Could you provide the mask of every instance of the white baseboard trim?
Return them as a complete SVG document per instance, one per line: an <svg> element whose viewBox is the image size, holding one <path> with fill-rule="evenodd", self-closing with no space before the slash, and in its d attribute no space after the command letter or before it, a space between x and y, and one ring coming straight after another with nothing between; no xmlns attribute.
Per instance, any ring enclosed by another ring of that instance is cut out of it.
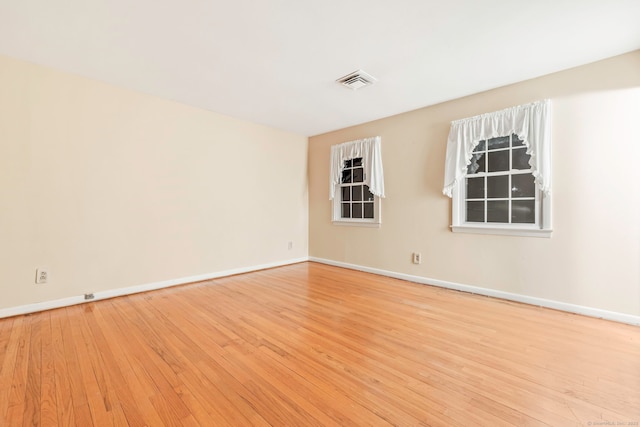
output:
<svg viewBox="0 0 640 427"><path fill-rule="evenodd" d="M633 315L615 312L535 297L501 291L440 280L379 269L320 258L314 257L309 257L309 261L366 272L413 282L472 293L539 306L587 316L605 319L633 325L640 325L640 316Z"/></svg>
<svg viewBox="0 0 640 427"><path fill-rule="evenodd" d="M94 292L94 299L90 300L85 300L83 295L75 296L54 300L0 309L0 318L4 318L74 305L143 292L207 280L240 274L298 263L308 261L308 256L299 258L264 264L221 271L217 272L146 284L122 288L113 289L104 291Z"/></svg>
<svg viewBox="0 0 640 427"><path fill-rule="evenodd" d="M621 313L518 294L423 277L325 259L314 257L302 257L282 261L221 271L217 272L146 284L97 292L94 293L94 299L86 301L83 295L7 308L0 309L0 318L4 318L74 305L180 285L267 269L309 261L376 274L417 283L451 289L539 306L634 325L640 325L640 316Z"/></svg>

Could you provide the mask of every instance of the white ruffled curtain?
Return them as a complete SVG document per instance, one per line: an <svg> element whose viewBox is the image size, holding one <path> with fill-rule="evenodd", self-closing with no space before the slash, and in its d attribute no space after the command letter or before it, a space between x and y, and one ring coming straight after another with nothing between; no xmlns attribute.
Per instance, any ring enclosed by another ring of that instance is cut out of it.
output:
<svg viewBox="0 0 640 427"><path fill-rule="evenodd" d="M531 157L529 161L536 183L544 194L550 194L551 188L551 149L550 100L544 100L452 122L447 144L443 193L452 198L452 191L460 180L465 176L467 167L471 162L474 148L478 145L479 141L497 137L515 134L522 140L527 148L527 152Z"/></svg>
<svg viewBox="0 0 640 427"><path fill-rule="evenodd" d="M341 182L342 171L345 160L361 157L363 159L364 175L364 184L368 185L371 193L379 197L384 197L384 186L383 171L381 153L381 138L377 136L334 145L331 148L330 183L330 200L334 200L336 185Z"/></svg>

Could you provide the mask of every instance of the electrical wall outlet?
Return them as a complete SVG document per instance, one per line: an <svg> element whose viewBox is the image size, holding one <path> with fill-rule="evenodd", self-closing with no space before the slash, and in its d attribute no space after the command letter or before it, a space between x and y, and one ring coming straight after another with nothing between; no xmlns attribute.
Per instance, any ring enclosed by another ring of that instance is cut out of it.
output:
<svg viewBox="0 0 640 427"><path fill-rule="evenodd" d="M47 268L44 268L40 267L42 268L37 268L36 272L36 276L35 283L38 284L46 284L49 278L49 273Z"/></svg>
<svg viewBox="0 0 640 427"><path fill-rule="evenodd" d="M421 253L413 253L413 263L416 264L421 264L422 260Z"/></svg>
<svg viewBox="0 0 640 427"><path fill-rule="evenodd" d="M95 297L93 293L88 293L84 294L84 299L87 300L91 300L95 298Z"/></svg>
<svg viewBox="0 0 640 427"><path fill-rule="evenodd" d="M288 243L288 250L292 250L293 248L293 243L294 242L290 241Z"/></svg>

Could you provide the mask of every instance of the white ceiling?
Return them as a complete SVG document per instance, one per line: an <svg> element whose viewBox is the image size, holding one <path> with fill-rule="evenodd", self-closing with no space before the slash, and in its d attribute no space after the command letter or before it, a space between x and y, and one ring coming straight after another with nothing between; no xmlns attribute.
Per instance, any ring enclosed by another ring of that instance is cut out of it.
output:
<svg viewBox="0 0 640 427"><path fill-rule="evenodd" d="M640 0L196 0L0 0L0 53L220 113L309 136L400 113L602 59L640 48ZM378 78L376 85L353 91L336 84L333 80L360 68Z"/></svg>

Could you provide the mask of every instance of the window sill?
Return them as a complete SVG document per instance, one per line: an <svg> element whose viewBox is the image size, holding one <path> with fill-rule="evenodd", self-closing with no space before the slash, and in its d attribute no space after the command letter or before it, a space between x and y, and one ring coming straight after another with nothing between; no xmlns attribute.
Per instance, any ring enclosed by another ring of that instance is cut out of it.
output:
<svg viewBox="0 0 640 427"><path fill-rule="evenodd" d="M497 235L504 235L526 237L550 238L551 236L552 230L548 229L536 229L532 228L528 229L521 228L501 227L471 226L466 225L462 226L451 226L452 231L456 233L488 234Z"/></svg>
<svg viewBox="0 0 640 427"><path fill-rule="evenodd" d="M342 226L369 227L367 228L380 228L381 224L382 223L376 222L352 221L341 221L333 220L332 223L333 225Z"/></svg>

